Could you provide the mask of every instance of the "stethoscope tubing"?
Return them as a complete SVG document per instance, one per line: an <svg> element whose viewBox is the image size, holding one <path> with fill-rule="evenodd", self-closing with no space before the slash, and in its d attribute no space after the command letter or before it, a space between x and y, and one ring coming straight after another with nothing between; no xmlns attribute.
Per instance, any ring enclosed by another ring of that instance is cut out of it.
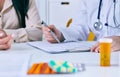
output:
<svg viewBox="0 0 120 77"><path fill-rule="evenodd" d="M104 25L108 27L115 28L120 28L120 23L119 25L115 15L116 11L116 0L113 0L114 5L113 8L113 19L115 26L114 27L108 24L108 18L111 10L112 4L111 5L108 11L106 19L106 23ZM100 20L101 10L102 4L102 0L100 0L98 10L97 20L99 20L93 24L95 25L93 25L96 30L102 30L103 26L102 22ZM118 24L118 25L117 26L117 24Z"/></svg>

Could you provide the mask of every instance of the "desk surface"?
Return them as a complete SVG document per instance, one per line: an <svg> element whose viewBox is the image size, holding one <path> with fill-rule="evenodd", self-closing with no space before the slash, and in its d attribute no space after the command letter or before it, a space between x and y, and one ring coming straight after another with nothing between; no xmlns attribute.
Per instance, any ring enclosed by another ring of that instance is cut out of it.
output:
<svg viewBox="0 0 120 77"><path fill-rule="evenodd" d="M66 74L50 75L28 75L25 77L120 77L120 71L119 60L119 56L120 52L112 52L111 57L111 66L109 67L100 67L99 64L99 53L86 52L76 53L66 53L56 54L52 54L46 53L42 51L32 47L25 43L18 43L20 44L15 43L14 45L13 43L11 49L7 50L2 50L1 49L0 54L4 53L5 54L13 53L11 54L32 54L29 65L30 66L34 63L43 62L47 62L51 60L66 61L72 62L75 63L84 63L86 66L86 70L82 72L80 72L73 74Z"/></svg>

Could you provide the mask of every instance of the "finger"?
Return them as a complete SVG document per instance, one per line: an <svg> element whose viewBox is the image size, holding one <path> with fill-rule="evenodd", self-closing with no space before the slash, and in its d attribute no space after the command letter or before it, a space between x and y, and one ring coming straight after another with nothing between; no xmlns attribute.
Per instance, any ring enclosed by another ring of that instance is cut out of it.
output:
<svg viewBox="0 0 120 77"><path fill-rule="evenodd" d="M47 28L43 28L43 34L46 36L50 36L51 35L50 31L51 30Z"/></svg>
<svg viewBox="0 0 120 77"><path fill-rule="evenodd" d="M99 53L100 51L100 47L98 46L95 50L95 52Z"/></svg>
<svg viewBox="0 0 120 77"><path fill-rule="evenodd" d="M56 29L57 28L53 25L50 25L48 26L50 30L55 31Z"/></svg>
<svg viewBox="0 0 120 77"><path fill-rule="evenodd" d="M51 32L49 31L50 32L46 31L44 33L45 39L50 40L55 42L56 41Z"/></svg>
<svg viewBox="0 0 120 77"><path fill-rule="evenodd" d="M44 31L44 35L49 36L53 35L51 34L50 31Z"/></svg>
<svg viewBox="0 0 120 77"><path fill-rule="evenodd" d="M9 46L6 44L2 44L4 45L0 45L0 50L9 49Z"/></svg>
<svg viewBox="0 0 120 77"><path fill-rule="evenodd" d="M46 37L46 40L52 43L56 43L57 41L56 42L55 38L51 37Z"/></svg>
<svg viewBox="0 0 120 77"><path fill-rule="evenodd" d="M91 49L92 52L95 52L95 50L99 45L99 43L96 43Z"/></svg>
<svg viewBox="0 0 120 77"><path fill-rule="evenodd" d="M111 51L115 51L116 50L115 47L112 47Z"/></svg>
<svg viewBox="0 0 120 77"><path fill-rule="evenodd" d="M95 48L95 46L94 46L89 50L92 52L94 52Z"/></svg>
<svg viewBox="0 0 120 77"><path fill-rule="evenodd" d="M12 39L10 39L7 44L8 45L8 49L11 48Z"/></svg>
<svg viewBox="0 0 120 77"><path fill-rule="evenodd" d="M7 36L6 32L4 30L0 29L0 39L1 39Z"/></svg>
<svg viewBox="0 0 120 77"><path fill-rule="evenodd" d="M118 46L113 46L111 49L111 51L119 51L120 49L120 47Z"/></svg>
<svg viewBox="0 0 120 77"><path fill-rule="evenodd" d="M50 38L54 39L53 35L49 32L46 32L44 33L45 39L49 39Z"/></svg>
<svg viewBox="0 0 120 77"><path fill-rule="evenodd" d="M3 33L0 33L0 38L4 37L3 36Z"/></svg>
<svg viewBox="0 0 120 77"><path fill-rule="evenodd" d="M51 30L47 27L43 26L42 29L43 32L47 32L45 31L49 32Z"/></svg>
<svg viewBox="0 0 120 77"><path fill-rule="evenodd" d="M56 34L58 35L59 33L58 29L53 25L50 25L49 28L51 30Z"/></svg>
<svg viewBox="0 0 120 77"><path fill-rule="evenodd" d="M44 36L46 40L52 43L53 43L57 42L50 32L45 32Z"/></svg>
<svg viewBox="0 0 120 77"><path fill-rule="evenodd" d="M11 38L10 34L9 36L6 37L2 39L0 39L0 44L6 44Z"/></svg>
<svg viewBox="0 0 120 77"><path fill-rule="evenodd" d="M9 49L11 46L12 39L12 35L8 35L10 36L6 36L10 38L8 41L8 42L5 43L7 44L1 44L0 46L0 50L7 49Z"/></svg>
<svg viewBox="0 0 120 77"><path fill-rule="evenodd" d="M46 26L43 26L42 29L46 31L46 30L50 30L50 28Z"/></svg>
<svg viewBox="0 0 120 77"><path fill-rule="evenodd" d="M111 47L115 47L115 46L117 43L113 41Z"/></svg>
<svg viewBox="0 0 120 77"><path fill-rule="evenodd" d="M46 40L52 43L56 43L57 42L52 33L51 32L51 31L55 33L56 36L57 34L57 38L59 36L60 38L60 33L59 32L55 27L54 25L49 25L48 28L43 27L43 32Z"/></svg>

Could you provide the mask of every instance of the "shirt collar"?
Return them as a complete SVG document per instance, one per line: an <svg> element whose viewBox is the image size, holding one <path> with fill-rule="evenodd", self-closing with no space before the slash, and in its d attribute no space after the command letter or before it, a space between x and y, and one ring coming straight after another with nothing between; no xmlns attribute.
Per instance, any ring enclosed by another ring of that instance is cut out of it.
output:
<svg viewBox="0 0 120 77"><path fill-rule="evenodd" d="M12 0L5 0L4 7L3 5L3 10L0 12L3 13L4 12L11 7L13 3L12 4Z"/></svg>

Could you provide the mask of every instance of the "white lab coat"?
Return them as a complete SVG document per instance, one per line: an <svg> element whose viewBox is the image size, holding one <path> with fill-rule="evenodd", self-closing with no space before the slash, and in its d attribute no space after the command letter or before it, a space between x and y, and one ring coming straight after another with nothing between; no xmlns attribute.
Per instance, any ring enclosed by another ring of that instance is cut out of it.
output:
<svg viewBox="0 0 120 77"><path fill-rule="evenodd" d="M114 5L113 0L103 0L101 9L100 20L101 21L103 25L103 29L99 31L95 30L95 27L94 29L93 25L97 20L98 11L99 3L100 0L79 0L80 6L77 7L81 7L78 10L77 14L76 15L73 19L73 23L71 24L69 28L65 29L60 29L60 30L62 33L66 41L74 41L87 40L88 36L90 32L90 29L93 33L94 31L95 36L95 40L98 40L103 37L110 36L114 36L112 35L119 36L120 36L120 29L116 28L107 27L104 25L106 22L107 16L108 18L108 24L114 27L115 27L115 25L113 19L113 13L114 7L113 9ZM120 24L120 0L116 0L116 9L115 16L117 20L118 24ZM108 31L108 35L107 33Z"/></svg>

